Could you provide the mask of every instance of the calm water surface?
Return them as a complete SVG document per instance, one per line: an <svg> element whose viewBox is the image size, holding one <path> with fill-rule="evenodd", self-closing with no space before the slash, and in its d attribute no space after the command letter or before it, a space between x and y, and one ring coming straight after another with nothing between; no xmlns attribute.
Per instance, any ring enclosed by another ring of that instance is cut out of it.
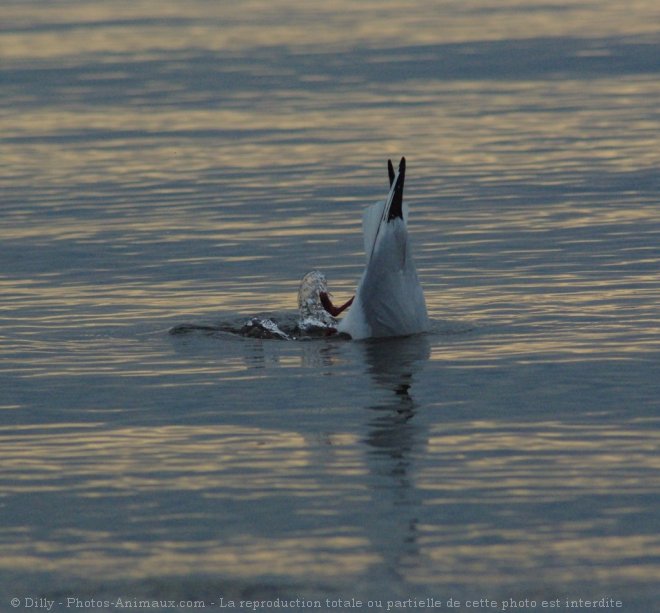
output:
<svg viewBox="0 0 660 613"><path fill-rule="evenodd" d="M660 546L658 534L660 353L660 172L660 10L655 0L520 1L206 2L4 2L0 27L0 214L0 611L28 597L200 599L320 599L330 598L391 599L484 599L529 601L517 610L541 610L541 600L615 597L626 611L647 612L657 606ZM217 325L261 313L292 316L299 279L313 266L325 271L337 300L348 299L362 270L361 210L387 191L386 158L408 156L407 191L418 267L434 328L424 337L356 343L333 339L285 343L199 332L172 336L167 330L178 324Z"/></svg>

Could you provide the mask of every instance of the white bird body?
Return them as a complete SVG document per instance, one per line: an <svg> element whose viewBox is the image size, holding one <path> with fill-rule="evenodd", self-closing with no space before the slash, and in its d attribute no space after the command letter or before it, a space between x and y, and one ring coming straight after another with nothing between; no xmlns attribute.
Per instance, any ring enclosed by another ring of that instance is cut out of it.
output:
<svg viewBox="0 0 660 613"><path fill-rule="evenodd" d="M375 337L405 336L429 331L429 321L423 291L418 279L407 229L407 208L403 203L403 187L405 175L405 159L402 158L397 175L389 162L391 188L387 200L371 205L363 214L363 228L366 264L356 291L355 299L347 314L338 325L338 332L347 334L356 340Z"/></svg>

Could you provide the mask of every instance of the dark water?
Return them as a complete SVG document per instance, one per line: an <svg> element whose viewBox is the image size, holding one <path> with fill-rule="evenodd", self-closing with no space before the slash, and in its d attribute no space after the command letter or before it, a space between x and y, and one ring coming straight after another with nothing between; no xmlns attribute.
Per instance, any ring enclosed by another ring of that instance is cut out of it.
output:
<svg viewBox="0 0 660 613"><path fill-rule="evenodd" d="M41 597L75 610L119 610L117 599L150 599L206 603L208 608L241 601L318 601L324 611L375 610L404 610L406 599L458 600L462 610L577 610L570 600L618 599L624 611L647 612L657 607L660 545L658 534L660 330L660 178L660 15L656 2L404 2L140 2L0 2L0 169L2 220L0 227L0 610L30 609ZM423 337L356 343L329 338L294 342L246 338L215 330L258 313L293 318L298 281L311 267L323 269L339 302L351 295L363 266L360 212L387 190L386 158L408 157L406 185L417 264L434 328ZM167 331L181 324L210 328L173 335Z"/></svg>

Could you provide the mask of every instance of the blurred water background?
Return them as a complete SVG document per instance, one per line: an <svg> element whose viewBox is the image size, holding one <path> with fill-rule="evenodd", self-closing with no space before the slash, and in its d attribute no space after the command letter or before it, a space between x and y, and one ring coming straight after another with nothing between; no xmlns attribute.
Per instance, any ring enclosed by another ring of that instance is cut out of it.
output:
<svg viewBox="0 0 660 613"><path fill-rule="evenodd" d="M539 603L556 598L618 598L626 611L647 612L657 607L660 545L658 533L660 353L660 171L660 5L654 0L390 0L282 1L69 0L56 2L0 1L0 610L9 609L11 597L84 598L260 599L405 598L527 600ZM363 265L360 213L387 191L386 159L407 156L406 192L417 264L433 323L433 333L419 338L357 343L331 339L286 343L208 333L169 335L171 326L238 321L255 313L292 314L299 280L313 266L324 270L338 301L352 294Z"/></svg>

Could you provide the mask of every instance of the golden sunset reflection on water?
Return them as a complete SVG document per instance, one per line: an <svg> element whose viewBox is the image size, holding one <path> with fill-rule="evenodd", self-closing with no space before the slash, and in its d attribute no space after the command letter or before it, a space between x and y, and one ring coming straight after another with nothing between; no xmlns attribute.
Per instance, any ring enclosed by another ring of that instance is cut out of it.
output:
<svg viewBox="0 0 660 613"><path fill-rule="evenodd" d="M187 51L203 42L205 49L237 51L278 45L307 48L323 48L360 44L368 46L394 45L402 47L435 43L440 39L446 43L458 42L559 36L598 37L629 35L655 35L660 10L652 0L634 0L623 6L610 0L581 2L553 0L539 6L524 0L485 2L478 0L448 3L441 8L431 0L412 3L368 0L358 4L344 0L327 7L299 1L287 2L285 8L260 0L243 1L239 4L189 2L185 8L175 1L143 1L135 3L124 2L110 6L77 2L69 6L45 6L27 15L21 5L5 7L8 20L28 30L7 33L5 54L12 59L74 56L81 53L124 52L129 49L134 53L148 55L160 51ZM63 26L62 31L48 31L51 25ZM608 50L596 48L591 54L606 54ZM121 19L117 19L117 6L121 6Z"/></svg>
<svg viewBox="0 0 660 613"><path fill-rule="evenodd" d="M84 424L62 424L52 428L18 428L1 432L4 496L31 492L84 500L131 500L137 497L157 498L175 490L183 496L201 496L213 502L200 519L211 525L224 521L224 503L244 501L257 508L274 496L285 496L294 515L304 500L309 512L340 517L340 509L328 502L336 495L339 482L343 502L371 497L369 490L355 482L372 470L357 437L348 433L331 436L322 473L316 473L316 446L312 438L291 432L224 426L96 429L103 424ZM624 432L614 429L569 428L560 423L546 423L525 429L514 423L445 424L430 434L415 485L426 494L424 505L486 504L497 513L506 514L513 500L520 504L568 504L586 494L596 496L615 489L631 497L659 483L648 481L659 470L657 458L648 455L659 443L641 424ZM189 544L171 530L168 537L136 548L129 542L116 541L109 530L60 530L51 541L8 551L13 568L58 568L77 577L91 569L113 578L129 572L132 577L148 577L158 571L178 575L193 563L200 568L234 576L301 573L316 580L363 571L384 561L373 550L374 533L351 530L337 536L314 534L263 540L237 533L227 541L208 541L201 551L188 552ZM649 579L651 570L637 565L635 559L659 550L658 536L591 538L583 536L580 522L567 520L565 536L547 541L550 525L533 526L534 557L529 559L529 528L495 529L477 521L458 534L432 524L418 526L420 555L441 562L457 581L477 571L495 585L506 580L502 569L511 564L535 564L548 555L555 559L551 580L561 582L594 551L604 563L616 561L623 547L629 561L616 571L601 569L602 581L620 578ZM40 554L66 552L66 562L40 564ZM159 533L164 518L155 517L141 528L144 534ZM598 519L603 527L616 526L617 514ZM502 544L470 544L494 539Z"/></svg>
<svg viewBox="0 0 660 613"><path fill-rule="evenodd" d="M58 596L84 588L90 596L145 595L328 596L396 598L612 596L624 600L626 612L647 613L657 601L658 381L660 278L658 3L651 0L450 1L270 2L73 1L64 3L5 3L0 38L3 99L0 103L0 514L1 594ZM407 160L405 193L413 251L432 323L429 335L354 343L334 337L291 341L251 337L251 321L270 319L296 337L298 281L312 268L324 271L336 304L352 296L364 265L361 217L364 207L385 196L388 188L387 158Z"/></svg>

